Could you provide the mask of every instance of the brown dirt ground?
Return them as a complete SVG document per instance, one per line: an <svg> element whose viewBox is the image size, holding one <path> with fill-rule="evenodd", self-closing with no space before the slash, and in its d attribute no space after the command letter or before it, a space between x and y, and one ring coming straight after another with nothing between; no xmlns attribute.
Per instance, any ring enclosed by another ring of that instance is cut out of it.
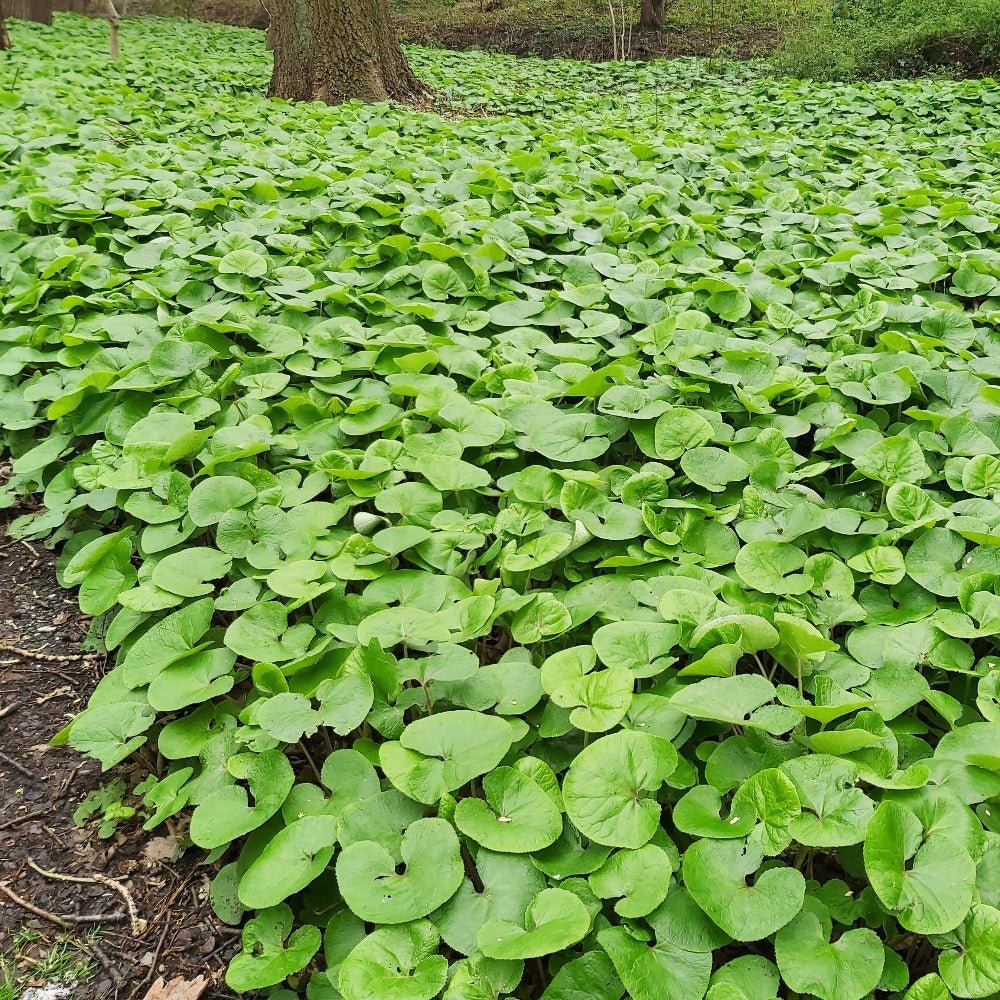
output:
<svg viewBox="0 0 1000 1000"><path fill-rule="evenodd" d="M607 32L579 23L534 26L503 24L448 25L438 22L409 19L396 24L403 42L459 50L474 49L545 58L571 58L586 61L610 61L613 57L613 44ZM629 59L634 60L688 56L714 57L722 53L731 58L743 59L770 54L781 40L778 30L748 24L738 26L705 24L675 29L665 28L658 32L634 30L627 35Z"/></svg>
<svg viewBox="0 0 1000 1000"><path fill-rule="evenodd" d="M102 840L93 821L78 828L72 815L87 794L115 777L123 777L131 789L144 775L142 767L122 765L110 776L69 748L49 748L48 739L82 708L105 667L103 657L84 655L80 645L88 628L70 592L61 589L55 579L52 554L38 544L11 540L0 524L0 884L33 906L61 916L117 914L119 919L100 921L97 951L87 944L94 923L73 924L68 945L83 962L92 961L93 976L75 995L95 1000L141 1000L157 976L211 979L204 1000L226 1000L234 996L222 983L225 967L238 945L238 933L216 921L206 898L212 869L198 865L203 853L194 849L176 861L160 859L169 827L146 833L137 819L121 823L112 837ZM36 976L54 942L68 935L49 919L29 912L0 891L0 983L12 973L18 986L43 985ZM131 895L139 922L133 933L123 897L103 883L54 880L33 870L31 862L46 871L86 878L98 876L117 881ZM61 659L42 659L15 652L11 646ZM29 945L24 938L38 934Z"/></svg>
<svg viewBox="0 0 1000 1000"><path fill-rule="evenodd" d="M613 58L613 45L608 31L602 24L573 17L560 22L540 18L537 22L505 20L502 10L470 20L410 15L394 17L397 31L402 42L460 50L475 49L546 58L572 58L589 61L605 61ZM680 27L665 26L661 32L643 31L633 27L627 34L629 57L634 60L688 56L746 58L766 55L776 49L782 34L775 26L750 23L686 24ZM127 15L166 14L265 30L270 20L260 0L128 0ZM55 0L55 8L104 16L103 0Z"/></svg>

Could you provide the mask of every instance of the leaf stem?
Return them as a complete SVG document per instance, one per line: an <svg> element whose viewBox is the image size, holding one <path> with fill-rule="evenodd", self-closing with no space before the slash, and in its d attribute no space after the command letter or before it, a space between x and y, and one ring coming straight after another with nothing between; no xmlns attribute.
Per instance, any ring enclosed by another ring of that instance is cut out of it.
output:
<svg viewBox="0 0 1000 1000"><path fill-rule="evenodd" d="M322 784L321 774L305 743L305 739L303 737L298 743L304 754L318 783Z"/></svg>

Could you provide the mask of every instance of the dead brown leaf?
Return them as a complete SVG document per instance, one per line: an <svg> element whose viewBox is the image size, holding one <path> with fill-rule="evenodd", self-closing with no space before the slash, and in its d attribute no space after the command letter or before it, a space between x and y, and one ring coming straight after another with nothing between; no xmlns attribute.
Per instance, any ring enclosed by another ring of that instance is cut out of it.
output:
<svg viewBox="0 0 1000 1000"><path fill-rule="evenodd" d="M166 982L161 976L154 982L145 996L143 1000L198 1000L210 984L210 980L200 974L195 980L188 980L182 977L178 977Z"/></svg>
<svg viewBox="0 0 1000 1000"><path fill-rule="evenodd" d="M143 856L152 861L172 861L177 855L179 845L177 839L171 836L154 837L146 842L142 849Z"/></svg>

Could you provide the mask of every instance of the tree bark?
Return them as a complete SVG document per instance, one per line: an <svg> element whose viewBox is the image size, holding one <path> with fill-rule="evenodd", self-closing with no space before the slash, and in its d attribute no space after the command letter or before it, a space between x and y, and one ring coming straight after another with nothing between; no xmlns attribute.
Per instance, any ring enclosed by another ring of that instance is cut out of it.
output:
<svg viewBox="0 0 1000 1000"><path fill-rule="evenodd" d="M120 57L120 44L119 39L120 17L113 0L106 0L106 6L109 22L109 53L111 60L118 60Z"/></svg>
<svg viewBox="0 0 1000 1000"><path fill-rule="evenodd" d="M663 24L665 0L641 0L640 25L641 29L658 31L662 29Z"/></svg>
<svg viewBox="0 0 1000 1000"><path fill-rule="evenodd" d="M6 13L4 5L5 0L0 0L0 51L11 50L11 43L6 24Z"/></svg>
<svg viewBox="0 0 1000 1000"><path fill-rule="evenodd" d="M271 33L274 49L274 68L268 96L291 100L318 101L334 104L353 99L374 102L388 100L410 100L425 89L408 67L390 21L387 0L273 0Z"/></svg>
<svg viewBox="0 0 1000 1000"><path fill-rule="evenodd" d="M48 25L52 24L52 9L51 0L5 0L5 10L6 16L32 21Z"/></svg>

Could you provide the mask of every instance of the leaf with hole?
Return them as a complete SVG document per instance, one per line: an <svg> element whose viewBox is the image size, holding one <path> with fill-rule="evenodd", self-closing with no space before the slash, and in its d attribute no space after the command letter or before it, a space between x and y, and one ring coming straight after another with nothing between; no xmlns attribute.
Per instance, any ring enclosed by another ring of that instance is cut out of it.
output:
<svg viewBox="0 0 1000 1000"><path fill-rule="evenodd" d="M346 846L338 857L336 868L338 886L351 911L369 923L395 924L416 920L427 915L451 898L462 883L463 871L458 839L451 825L443 819L430 818L414 821L404 832L397 855L378 842L361 840Z"/></svg>
<svg viewBox="0 0 1000 1000"><path fill-rule="evenodd" d="M402 926L378 928L361 940L342 962L338 978L339 990L345 1000L368 1000L376 996L383 1000L432 1000L443 988L447 979L448 961L437 953L438 935L429 921L422 920Z"/></svg>

